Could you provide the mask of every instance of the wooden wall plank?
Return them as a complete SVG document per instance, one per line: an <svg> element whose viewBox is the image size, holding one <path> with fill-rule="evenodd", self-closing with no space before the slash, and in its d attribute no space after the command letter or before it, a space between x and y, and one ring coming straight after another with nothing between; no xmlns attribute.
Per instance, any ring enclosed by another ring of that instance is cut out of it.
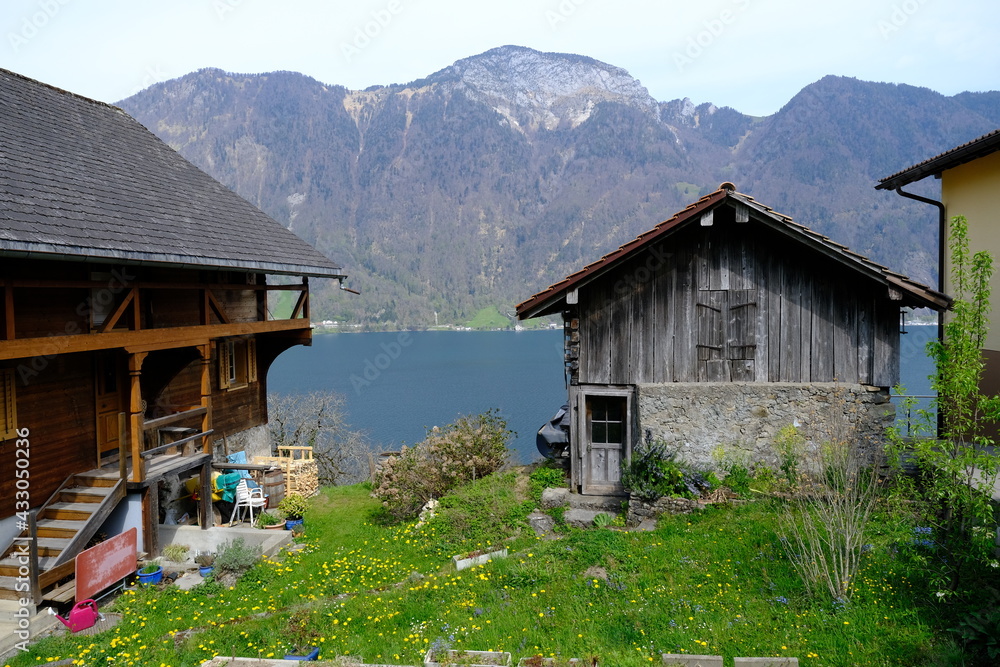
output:
<svg viewBox="0 0 1000 667"><path fill-rule="evenodd" d="M834 296L832 283L823 276L813 276L812 283L811 299L812 305L810 355L810 380L814 382L829 382L834 380L834 326L833 319L834 307L833 302Z"/></svg>
<svg viewBox="0 0 1000 667"><path fill-rule="evenodd" d="M781 361L783 357L783 310L785 306L783 298L784 278L783 263L775 253L769 253L766 264L766 273L767 277L766 290L767 296L766 309L766 328L765 337L761 339L762 345L766 343L768 351L768 360L765 381L776 382L782 379Z"/></svg>
<svg viewBox="0 0 1000 667"><path fill-rule="evenodd" d="M675 331L676 282L677 278L676 257L671 254L657 270L652 286L651 298L657 303L653 319L652 342L654 365L651 381L656 383L673 382L673 354Z"/></svg>
<svg viewBox="0 0 1000 667"><path fill-rule="evenodd" d="M673 382L692 382L697 380L697 333L695 315L695 304L698 287L696 280L696 267L700 254L691 252L679 245L677 255L678 259L674 309L675 317L673 349Z"/></svg>
<svg viewBox="0 0 1000 667"><path fill-rule="evenodd" d="M800 273L792 267L784 266L782 273L782 287L781 334L781 356L779 381L788 382L797 382L802 377L801 370L802 331L801 322L802 317Z"/></svg>
<svg viewBox="0 0 1000 667"><path fill-rule="evenodd" d="M875 344L874 321L874 299L870 296L859 295L857 299L857 321L858 333L857 356L858 381L862 384L873 384L873 352Z"/></svg>
<svg viewBox="0 0 1000 667"><path fill-rule="evenodd" d="M899 374L899 309L898 304L888 301L883 301L876 307L875 330L875 338L873 356L873 368L872 383L876 386L892 386L898 382Z"/></svg>
<svg viewBox="0 0 1000 667"><path fill-rule="evenodd" d="M811 382L812 356L813 295L813 282L814 276L809 273L803 265L797 265L799 288L800 324L800 358L798 379L793 380L799 382Z"/></svg>
<svg viewBox="0 0 1000 667"><path fill-rule="evenodd" d="M837 381L845 383L858 383L857 344L858 338L857 331L858 305L857 292L860 286L850 285L839 285L836 291L835 299L834 332L834 376Z"/></svg>

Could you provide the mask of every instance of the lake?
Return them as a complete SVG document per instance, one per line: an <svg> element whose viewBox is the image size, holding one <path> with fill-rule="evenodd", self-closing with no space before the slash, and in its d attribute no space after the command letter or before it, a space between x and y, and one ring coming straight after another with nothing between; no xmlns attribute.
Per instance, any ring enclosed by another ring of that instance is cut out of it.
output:
<svg viewBox="0 0 1000 667"><path fill-rule="evenodd" d="M352 428L366 432L379 449L390 451L422 441L429 427L447 425L463 414L477 414L496 408L517 436L512 445L517 460L525 464L538 458L534 434L566 401L563 367L562 330L474 332L439 331L315 334L312 348L297 346L279 355L268 375L269 391L282 394L332 390L344 396L347 420Z"/></svg>
<svg viewBox="0 0 1000 667"><path fill-rule="evenodd" d="M347 421L353 429L364 431L378 450L391 451L421 441L429 427L447 425L463 414L479 414L495 407L517 436L512 445L517 460L525 464L538 458L535 442L535 431L566 402L561 330L511 332L464 332L442 331L316 334L311 348L297 346L283 353L271 367L268 379L270 391L282 394L334 391L344 396ZM928 376L933 368L924 351L927 341L937 333L934 326L910 326L901 339L901 382L912 396L930 394Z"/></svg>

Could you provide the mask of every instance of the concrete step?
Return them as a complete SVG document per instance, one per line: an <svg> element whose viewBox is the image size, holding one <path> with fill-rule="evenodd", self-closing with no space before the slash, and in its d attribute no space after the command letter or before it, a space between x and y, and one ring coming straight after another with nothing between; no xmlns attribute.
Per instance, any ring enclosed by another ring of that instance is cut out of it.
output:
<svg viewBox="0 0 1000 667"><path fill-rule="evenodd" d="M584 495L571 493L569 489L561 488L550 488L543 491L542 500L543 508L550 509L555 507L568 506L573 509L601 511L612 513L621 513L623 503L627 502L627 496L610 496Z"/></svg>
<svg viewBox="0 0 1000 667"><path fill-rule="evenodd" d="M573 527L582 528L593 527L595 517L601 514L610 515L613 519L619 515L615 512L604 510L597 510L572 508L564 512L563 517L566 524Z"/></svg>

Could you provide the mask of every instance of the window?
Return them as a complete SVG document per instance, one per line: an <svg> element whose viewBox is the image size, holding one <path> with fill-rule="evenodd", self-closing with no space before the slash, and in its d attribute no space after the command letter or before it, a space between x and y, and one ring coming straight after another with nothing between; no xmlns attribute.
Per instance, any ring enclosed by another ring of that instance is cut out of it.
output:
<svg viewBox="0 0 1000 667"><path fill-rule="evenodd" d="M252 339L235 338L219 340L217 347L218 353L219 385L221 389L232 389L242 387L257 380L256 341Z"/></svg>
<svg viewBox="0 0 1000 667"><path fill-rule="evenodd" d="M0 441L16 437L16 402L14 369L0 369Z"/></svg>

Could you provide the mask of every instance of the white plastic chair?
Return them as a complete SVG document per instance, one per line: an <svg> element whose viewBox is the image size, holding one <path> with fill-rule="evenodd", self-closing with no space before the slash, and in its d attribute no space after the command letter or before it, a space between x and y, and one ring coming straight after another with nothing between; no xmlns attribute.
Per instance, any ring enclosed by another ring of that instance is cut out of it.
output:
<svg viewBox="0 0 1000 667"><path fill-rule="evenodd" d="M249 515L250 524L252 525L254 520L254 507L262 511L266 505L267 500L261 488L249 488L245 479L241 479L235 491L235 502L229 526L232 526L238 517L242 514L242 510L245 508Z"/></svg>

